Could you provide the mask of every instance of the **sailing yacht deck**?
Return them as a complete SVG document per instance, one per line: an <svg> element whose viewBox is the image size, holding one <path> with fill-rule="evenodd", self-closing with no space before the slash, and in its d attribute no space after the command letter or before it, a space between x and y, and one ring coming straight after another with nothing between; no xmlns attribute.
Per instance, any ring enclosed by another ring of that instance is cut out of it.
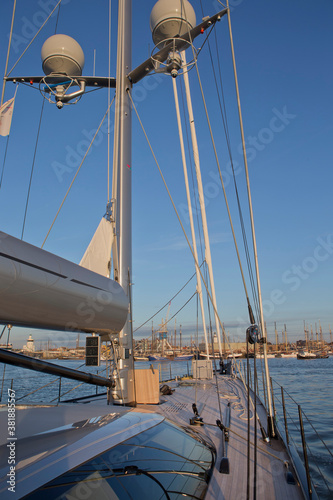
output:
<svg viewBox="0 0 333 500"><path fill-rule="evenodd" d="M54 477L68 472L87 460L97 456L106 449L111 449L129 438L162 421L164 417L182 426L188 426L194 415L192 407L194 402L204 423L194 427L205 438L213 442L216 450L216 461L205 498L209 500L238 500L247 498L247 394L242 382L233 376L217 375L217 380L191 380L169 382L174 391L171 395L161 397L161 403L153 405L139 405L135 408L107 405L105 396L85 400L80 403L63 403L57 406L25 406L17 409L16 421L17 429L17 488L18 498L49 481ZM269 443L264 442L258 424L257 435L257 470L256 493L258 499L304 499L300 484L288 484L286 478L287 469L284 463L289 459L281 441L275 438ZM6 406L0 412L0 442L3 452L0 463L0 468L4 478L0 487L1 495L9 498L6 481L7 459L7 446ZM249 498L253 498L254 472L254 447L251 443L250 450ZM230 407L229 441L225 444L222 432L216 425L217 418L227 425L227 414ZM264 407L258 403L257 412L264 428L267 417ZM254 416L251 408L251 423L250 442L254 443ZM224 466L229 464L229 474L219 472L222 458ZM45 472L42 478L39 473L42 467ZM108 422L113 422L113 428L107 426ZM56 471L52 464L57 463Z"/></svg>
<svg viewBox="0 0 333 500"><path fill-rule="evenodd" d="M246 391L240 380L230 376L218 375L218 391L214 381L194 381L190 383L170 385L175 389L172 395L163 396L163 403L156 406L141 405L141 408L150 409L182 424L189 425L190 418L194 416L191 404L196 403L200 416L204 422L203 426L197 425L196 429L212 440L218 453L212 478L205 498L210 500L239 499L247 499L247 412ZM304 498L301 488L298 483L293 485L287 483L286 476L287 469L285 463L289 459L281 441L275 438L269 443L264 442L258 424L257 435L257 498L284 499L292 500ZM229 441L223 451L222 431L216 426L216 419L221 420L217 392L220 396L222 421L225 422L228 402L231 407ZM250 499L252 497L254 470L254 448L251 444L250 477ZM227 455L229 462L229 474L220 473L219 469L222 457ZM266 427L266 412L263 406L257 405L257 411L263 426ZM251 409L251 443L254 443L254 417Z"/></svg>

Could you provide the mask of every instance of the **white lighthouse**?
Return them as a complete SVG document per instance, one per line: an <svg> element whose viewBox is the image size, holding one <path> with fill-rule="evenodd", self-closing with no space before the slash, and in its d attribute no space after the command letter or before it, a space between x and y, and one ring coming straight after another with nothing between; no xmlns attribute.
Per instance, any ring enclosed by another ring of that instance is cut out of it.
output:
<svg viewBox="0 0 333 500"><path fill-rule="evenodd" d="M34 340L30 333L28 340L27 339L27 344L23 346L23 351L31 352L35 352L35 347Z"/></svg>

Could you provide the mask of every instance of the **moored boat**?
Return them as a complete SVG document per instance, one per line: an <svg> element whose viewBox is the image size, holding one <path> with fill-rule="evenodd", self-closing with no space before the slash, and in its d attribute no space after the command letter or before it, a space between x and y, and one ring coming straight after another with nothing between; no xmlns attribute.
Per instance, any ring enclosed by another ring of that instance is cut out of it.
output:
<svg viewBox="0 0 333 500"><path fill-rule="evenodd" d="M171 358L165 357L166 356L161 356L157 354L153 354L155 355L148 355L148 360L151 361L170 361Z"/></svg>
<svg viewBox="0 0 333 500"><path fill-rule="evenodd" d="M315 353L308 351L299 351L297 354L297 359L316 359L317 357Z"/></svg>

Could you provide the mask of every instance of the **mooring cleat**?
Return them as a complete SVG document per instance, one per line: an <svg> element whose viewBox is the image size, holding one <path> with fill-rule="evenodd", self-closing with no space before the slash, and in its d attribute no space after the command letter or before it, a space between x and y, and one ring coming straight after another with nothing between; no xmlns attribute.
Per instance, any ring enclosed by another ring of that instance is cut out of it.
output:
<svg viewBox="0 0 333 500"><path fill-rule="evenodd" d="M190 425L204 425L204 423L202 417L198 416L194 416L194 417L190 419Z"/></svg>

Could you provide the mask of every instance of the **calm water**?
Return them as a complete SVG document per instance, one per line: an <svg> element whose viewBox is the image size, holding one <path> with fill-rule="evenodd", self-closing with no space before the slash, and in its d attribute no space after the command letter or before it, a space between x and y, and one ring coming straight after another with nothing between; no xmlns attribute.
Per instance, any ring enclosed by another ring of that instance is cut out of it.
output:
<svg viewBox="0 0 333 500"><path fill-rule="evenodd" d="M281 385L284 389L289 433L292 435L292 441L301 448L301 442L295 429L299 427L297 403L301 406L304 413L303 418L307 442L310 446L309 459L311 463L312 476L320 499L333 499L333 493L333 390L333 356L327 359L309 360L285 359L269 359L270 374L273 380L274 398L275 405L279 415L278 420L279 428L284 429L284 422L281 410ZM50 375L43 375L21 368L6 366L4 381L3 377L4 365L0 363L0 382L3 394L1 403L5 403L7 398L7 389L12 383L16 393L17 403L42 402L58 402L59 392L59 379ZM162 380L191 373L191 361L178 361L176 362L137 362L136 366L145 368L153 364L155 368L160 370ZM62 379L60 388L61 401L97 392L95 387L68 380ZM56 363L73 368L88 371L81 360L55 360ZM90 372L105 375L105 364L98 368L90 368ZM264 400L262 383L260 379L258 383L260 396ZM261 373L261 362L257 359L257 372ZM43 385L43 389L33 393L30 392ZM322 469L322 475L318 473L317 464ZM250 360L251 371L253 375L253 360ZM98 392L104 392L104 388L98 388ZM241 360L244 367L246 360ZM321 442L318 435L325 443Z"/></svg>

